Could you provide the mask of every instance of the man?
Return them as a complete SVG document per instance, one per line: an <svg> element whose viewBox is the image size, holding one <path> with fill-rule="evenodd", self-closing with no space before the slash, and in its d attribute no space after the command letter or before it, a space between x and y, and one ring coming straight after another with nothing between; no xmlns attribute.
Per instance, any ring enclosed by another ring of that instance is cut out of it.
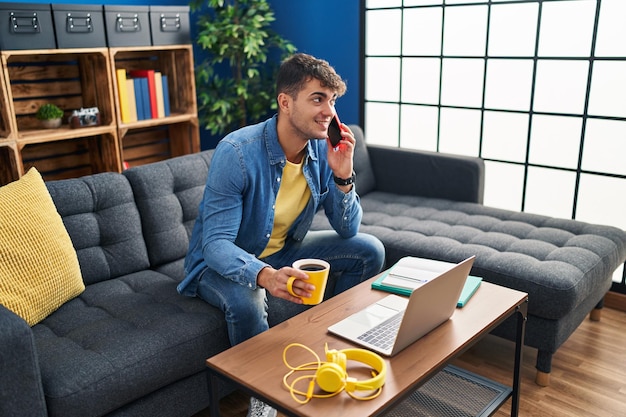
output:
<svg viewBox="0 0 626 417"><path fill-rule="evenodd" d="M302 303L301 298L290 295L287 289L287 280L292 276L296 277L292 291L306 298L314 288L307 280L307 274L291 267L295 260L305 258L319 258L331 263L331 273L341 273L334 290L335 295L378 273L383 267L384 249L380 241L372 236L358 232L362 211L355 189L353 172L354 136L346 125L342 126L342 140L333 150L327 138L330 120L335 115L335 100L346 92L345 83L327 62L305 54L295 54L282 63L277 78L277 93L278 113L267 121L240 129L228 135L219 142L211 162L204 195L193 231L185 264L186 277L178 288L180 293L199 297L224 311L230 340L232 346L268 329L266 292L295 303ZM334 231L308 231L317 209L323 209ZM276 416L276 411L252 397L248 416Z"/></svg>

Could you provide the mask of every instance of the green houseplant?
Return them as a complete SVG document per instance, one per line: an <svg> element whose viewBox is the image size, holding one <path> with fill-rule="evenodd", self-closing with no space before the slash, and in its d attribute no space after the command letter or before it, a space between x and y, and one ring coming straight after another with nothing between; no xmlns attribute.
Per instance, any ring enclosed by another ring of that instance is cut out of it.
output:
<svg viewBox="0 0 626 417"><path fill-rule="evenodd" d="M295 46L271 30L270 24L275 20L274 14L266 0L191 0L191 9L197 11L202 10L198 22L198 33L197 44L207 53L207 57L196 66L196 70L199 118L202 125L214 135L223 134L248 124L256 122L267 116L276 106L274 91L274 76L280 62L283 58L296 50Z"/></svg>
<svg viewBox="0 0 626 417"><path fill-rule="evenodd" d="M64 114L63 110L57 106L51 103L47 103L40 106L36 114L36 118L40 121L43 127L50 128L56 128L60 126L62 122L62 118Z"/></svg>

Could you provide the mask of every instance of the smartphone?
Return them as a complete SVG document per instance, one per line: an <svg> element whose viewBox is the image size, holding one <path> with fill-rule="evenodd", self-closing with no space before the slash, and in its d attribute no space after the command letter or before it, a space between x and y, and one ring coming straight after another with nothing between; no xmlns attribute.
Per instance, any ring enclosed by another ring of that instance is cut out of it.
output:
<svg viewBox="0 0 626 417"><path fill-rule="evenodd" d="M341 124L336 113L331 120L328 130L328 136L330 141L333 148L337 146L342 138L341 133Z"/></svg>

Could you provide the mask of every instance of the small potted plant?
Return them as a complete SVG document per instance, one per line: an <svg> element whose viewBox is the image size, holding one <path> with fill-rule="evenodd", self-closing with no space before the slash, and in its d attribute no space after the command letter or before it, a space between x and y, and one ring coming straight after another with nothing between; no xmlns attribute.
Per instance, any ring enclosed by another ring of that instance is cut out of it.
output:
<svg viewBox="0 0 626 417"><path fill-rule="evenodd" d="M60 108L53 104L48 103L41 105L36 114L36 118L40 121L41 125L46 128L58 128L62 123L62 119L64 112Z"/></svg>

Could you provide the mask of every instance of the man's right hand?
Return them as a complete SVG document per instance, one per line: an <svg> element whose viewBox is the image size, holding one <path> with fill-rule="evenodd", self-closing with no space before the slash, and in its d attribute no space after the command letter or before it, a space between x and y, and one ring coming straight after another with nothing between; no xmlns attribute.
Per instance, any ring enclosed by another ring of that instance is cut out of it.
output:
<svg viewBox="0 0 626 417"><path fill-rule="evenodd" d="M294 293L307 298L311 296L310 292L315 290L315 287L307 282L309 276L304 272L295 268L286 266L278 270L268 266L262 269L257 276L257 285L263 287L274 296L280 298L299 304L304 303L300 297L295 297L288 292L287 286L287 282L291 276L298 278L294 282L292 287Z"/></svg>

